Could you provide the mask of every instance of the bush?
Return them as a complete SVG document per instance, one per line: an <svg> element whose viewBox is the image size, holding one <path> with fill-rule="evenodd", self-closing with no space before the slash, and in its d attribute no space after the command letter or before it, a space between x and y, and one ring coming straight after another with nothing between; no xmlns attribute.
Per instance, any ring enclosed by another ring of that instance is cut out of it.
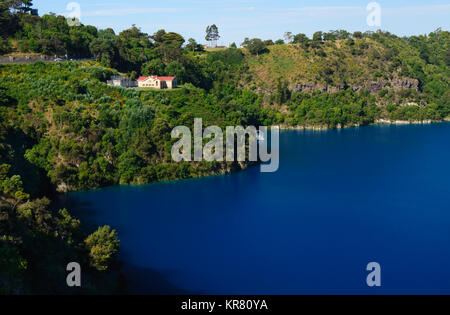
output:
<svg viewBox="0 0 450 315"><path fill-rule="evenodd" d="M89 252L91 266L100 271L104 271L110 269L111 264L114 260L120 249L120 242L117 237L117 232L113 230L108 226L99 227L98 230L89 236L85 241L86 246Z"/></svg>

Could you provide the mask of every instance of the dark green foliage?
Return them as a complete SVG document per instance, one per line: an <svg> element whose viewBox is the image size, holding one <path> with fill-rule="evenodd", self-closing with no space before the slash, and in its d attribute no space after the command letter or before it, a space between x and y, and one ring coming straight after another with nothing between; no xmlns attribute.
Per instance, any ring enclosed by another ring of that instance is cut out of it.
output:
<svg viewBox="0 0 450 315"><path fill-rule="evenodd" d="M11 47L9 41L0 37L0 55L2 54L6 54L10 52L11 51Z"/></svg>
<svg viewBox="0 0 450 315"><path fill-rule="evenodd" d="M88 237L85 241L86 246L89 251L89 254L91 266L100 271L104 271L109 269L111 265L114 261L120 249L120 243L117 237L117 233L108 226L100 227L100 228Z"/></svg>
<svg viewBox="0 0 450 315"><path fill-rule="evenodd" d="M266 51L266 44L260 39L256 38L250 39L246 38L242 44L243 47L247 48L247 49L250 53L254 55L258 55Z"/></svg>
<svg viewBox="0 0 450 315"><path fill-rule="evenodd" d="M18 17L19 14L28 13L30 12L30 8L32 5L32 0L19 1L21 0L2 0L0 3L0 37L6 37L10 34L15 32L18 27L19 22ZM18 14L12 14L13 9Z"/></svg>
<svg viewBox="0 0 450 315"><path fill-rule="evenodd" d="M289 100L291 96L291 93L289 89L288 88L288 82L286 81L282 81L281 78L278 81L277 87L277 91L275 95L275 97L277 104L283 104Z"/></svg>
<svg viewBox="0 0 450 315"><path fill-rule="evenodd" d="M381 116L381 109L375 106L375 97L362 93L355 93L347 90L337 93L329 94L316 92L311 95L302 93L294 93L292 96L292 105L290 105L291 114L287 119L288 123L294 125L305 125L309 126L322 125L332 128L354 124L365 125L372 123Z"/></svg>
<svg viewBox="0 0 450 315"><path fill-rule="evenodd" d="M229 49L211 54L197 61L192 60L199 74L195 78L202 80L199 84L212 83L209 92L189 85L174 91L143 91L108 87L103 81L113 73L90 62L71 62L56 64L11 65L0 68L3 73L0 83L11 97L17 98L18 105L5 107L15 127L25 129L32 140L24 154L28 162L45 172L52 183L61 189L73 190L95 188L116 183L129 184L139 184L163 180L194 177L222 172L230 166L207 163L180 166L171 162L170 151L172 140L169 133L177 125L192 126L194 117L202 117L205 123L223 126L238 124L259 124L263 121L268 122L269 114L261 109L262 98L252 92L238 90L232 85L239 77L244 57L239 49ZM193 75L183 69L180 77Z"/></svg>
<svg viewBox="0 0 450 315"><path fill-rule="evenodd" d="M293 41L294 44L299 44L303 47L305 48L309 46L310 40L305 34L300 33L300 34L295 35Z"/></svg>
<svg viewBox="0 0 450 315"><path fill-rule="evenodd" d="M196 52L204 52L204 47L200 44L199 44L194 40L196 39L191 38L188 40L188 44L184 47L189 51Z"/></svg>
<svg viewBox="0 0 450 315"><path fill-rule="evenodd" d="M346 31L316 32L311 40L302 34L294 36L294 45L284 45L282 40L275 42L247 39L244 43L250 55L235 47L213 52L202 52L192 39L183 49L184 38L178 34L160 30L150 37L135 26L117 35L110 29L100 31L90 26L68 27L64 18L51 15L40 17L27 14L13 15L3 0L0 4L0 32L5 33L0 48L4 52L11 49L10 41L16 40L20 51L86 57L94 56L97 61L50 63L38 62L26 65L0 65L0 293L117 293L117 274L115 261L119 248L116 232L107 227L101 228L87 238L80 230L80 222L72 217L67 209L56 211L49 207L49 200L43 197L57 190L66 191L96 188L116 184L139 184L221 174L240 169L238 164L217 162L173 163L170 153L173 142L169 133L174 127L184 125L192 128L194 118L201 117L205 126L254 125L326 126L331 127L373 124L377 119L410 120L442 120L450 115L449 69L449 33L439 30L427 36L400 38L388 33L356 32L351 36ZM135 79L138 75L175 75L183 86L173 91L160 91L109 87L104 83L118 71L104 67L114 67ZM319 92L298 93L291 90L299 83L298 76L287 75L292 68L296 54L314 62L313 72L307 72L309 80L332 87L340 86L334 93ZM80 261L89 284L80 291L70 291L64 284L66 263L70 261ZM419 90L386 86L371 93L363 84L375 80L391 80L395 78L418 79ZM276 49L280 52L290 49L287 54L265 62L270 53L259 55ZM272 65L277 60L282 71L273 71L267 76L261 69ZM363 58L366 67L357 67L354 62ZM264 77L263 85L255 79L259 75L258 69ZM112 286L105 285L105 277L112 278ZM44 187L43 191L30 191L30 187ZM361 84L353 90L351 83Z"/></svg>
<svg viewBox="0 0 450 315"><path fill-rule="evenodd" d="M313 39L311 39L315 42L322 42L323 40L323 32L319 31L315 32L313 35Z"/></svg>
<svg viewBox="0 0 450 315"><path fill-rule="evenodd" d="M96 60L100 62L105 66L112 67L116 65L116 61L118 53L114 44L114 40L102 37L93 39L89 46L90 51Z"/></svg>
<svg viewBox="0 0 450 315"><path fill-rule="evenodd" d="M112 233L106 226L85 239L80 230L80 222L72 217L65 208L55 212L49 208L50 202L47 198L31 200L29 196L23 192L22 182L18 176L9 174L10 165L2 164L0 170L0 294L35 294L118 293L119 285L117 269L113 266L115 256L118 250L118 243L114 230ZM72 261L80 262L83 269L83 284L82 288L71 289L65 285L67 263ZM109 278L107 283L105 277Z"/></svg>

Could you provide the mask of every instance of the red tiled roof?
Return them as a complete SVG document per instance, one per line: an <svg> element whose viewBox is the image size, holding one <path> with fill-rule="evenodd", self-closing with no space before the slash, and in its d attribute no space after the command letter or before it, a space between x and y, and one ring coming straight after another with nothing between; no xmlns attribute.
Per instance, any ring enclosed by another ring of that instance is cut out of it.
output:
<svg viewBox="0 0 450 315"><path fill-rule="evenodd" d="M172 81L176 79L176 77L159 77L157 78L161 81Z"/></svg>
<svg viewBox="0 0 450 315"><path fill-rule="evenodd" d="M138 78L138 81L144 81L150 78L154 79L158 79L160 81L172 81L176 79L176 77L162 77L152 76L148 77L142 76Z"/></svg>

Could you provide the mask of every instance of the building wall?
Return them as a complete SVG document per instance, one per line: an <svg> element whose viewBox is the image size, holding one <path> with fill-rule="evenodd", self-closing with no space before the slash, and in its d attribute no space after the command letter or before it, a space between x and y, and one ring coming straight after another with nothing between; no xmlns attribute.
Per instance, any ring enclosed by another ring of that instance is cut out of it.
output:
<svg viewBox="0 0 450 315"><path fill-rule="evenodd" d="M162 84L162 88L169 89L173 89L177 87L177 83L176 79L172 81L163 81L164 83Z"/></svg>
<svg viewBox="0 0 450 315"><path fill-rule="evenodd" d="M124 80L126 81L121 84L123 84L127 87L136 87L138 86L137 81L133 80Z"/></svg>
<svg viewBox="0 0 450 315"><path fill-rule="evenodd" d="M144 81L139 81L138 84L139 87L150 87L158 89L162 88L159 80L151 79L149 79Z"/></svg>
<svg viewBox="0 0 450 315"><path fill-rule="evenodd" d="M177 81L176 79L172 81L161 81L157 79L147 79L149 80L142 81L138 81L138 86L141 87L149 87L157 89L172 89L177 87Z"/></svg>
<svg viewBox="0 0 450 315"><path fill-rule="evenodd" d="M170 81L170 84L169 89L173 89L177 88L177 79L172 80L174 81Z"/></svg>
<svg viewBox="0 0 450 315"><path fill-rule="evenodd" d="M107 81L107 84L111 86L115 86L127 88L133 87L137 87L138 85L137 81L132 80L125 78L118 78L116 77L111 80Z"/></svg>

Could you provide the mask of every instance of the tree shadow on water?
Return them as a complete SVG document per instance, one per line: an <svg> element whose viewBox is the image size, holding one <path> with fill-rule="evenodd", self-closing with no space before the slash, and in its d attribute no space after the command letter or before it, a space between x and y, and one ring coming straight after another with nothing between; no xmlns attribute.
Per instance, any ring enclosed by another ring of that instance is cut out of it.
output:
<svg viewBox="0 0 450 315"><path fill-rule="evenodd" d="M128 255L125 249L122 249L119 257L119 261L122 266L120 270L124 277L123 289L125 294L136 295L192 295L194 292L183 289L177 287L169 280L170 276L170 271L166 272L158 271L152 268L137 266L130 264L131 259ZM108 224L108 222L98 222L98 215L100 210L96 209L93 203L89 201L84 201L65 195L59 195L53 203L53 208L67 208L73 216L81 220L82 224L81 226L84 233L91 233L101 225ZM128 232L123 225L117 230L119 234L119 239ZM114 225L112 228L116 228Z"/></svg>
<svg viewBox="0 0 450 315"><path fill-rule="evenodd" d="M90 233L96 230L100 225L105 225L100 222L96 222L95 218L96 214L98 214L100 210L96 209L91 202L81 201L70 197L66 194L58 194L52 201L51 209L56 210L60 210L58 209L66 208L72 216L76 218L81 220L81 230L85 233Z"/></svg>
<svg viewBox="0 0 450 315"><path fill-rule="evenodd" d="M168 280L169 274L146 267L135 266L128 263L129 259L127 253L121 250L119 259L122 266L120 271L124 276L124 287L123 289L125 294L136 295L190 295L194 293L183 289L178 288ZM90 233L96 229L101 224L105 224L108 222L97 222L96 217L99 211L95 208L91 202L87 201L81 201L75 198L71 198L66 195L60 195L52 205L56 208L67 208L74 217L81 219L83 232ZM119 231L119 239L125 232L123 227Z"/></svg>

